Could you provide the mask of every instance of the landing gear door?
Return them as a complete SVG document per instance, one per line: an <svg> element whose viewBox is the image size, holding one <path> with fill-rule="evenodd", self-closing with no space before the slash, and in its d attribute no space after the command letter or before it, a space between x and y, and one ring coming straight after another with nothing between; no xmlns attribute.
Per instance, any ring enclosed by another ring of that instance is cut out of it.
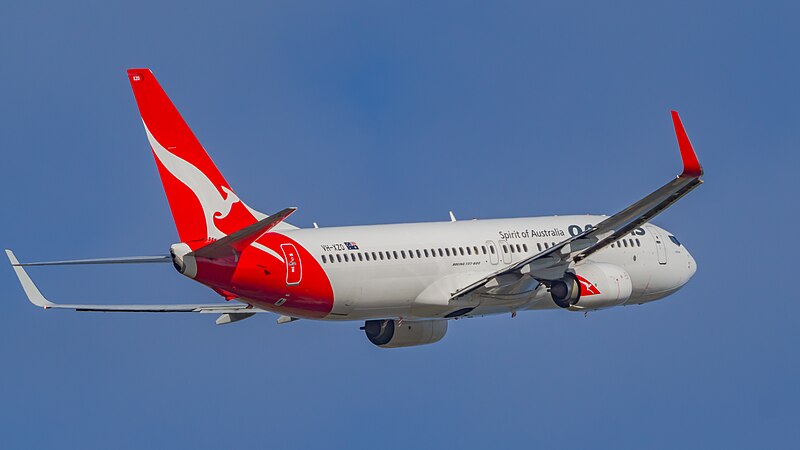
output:
<svg viewBox="0 0 800 450"><path fill-rule="evenodd" d="M281 244L281 249L283 253L286 269L286 282L287 286L298 285L302 278L302 265L299 254L295 246L289 242L285 244Z"/></svg>

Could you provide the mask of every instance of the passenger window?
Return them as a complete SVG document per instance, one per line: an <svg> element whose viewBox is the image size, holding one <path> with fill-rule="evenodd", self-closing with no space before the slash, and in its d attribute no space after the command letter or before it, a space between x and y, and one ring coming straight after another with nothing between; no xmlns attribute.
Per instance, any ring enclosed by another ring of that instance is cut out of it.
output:
<svg viewBox="0 0 800 450"><path fill-rule="evenodd" d="M541 243L537 243L537 248L540 253L542 251L542 247Z"/></svg>
<svg viewBox="0 0 800 450"><path fill-rule="evenodd" d="M464 256L465 252L464 253L464 248L462 247L459 248L460 254L462 256Z"/></svg>
<svg viewBox="0 0 800 450"><path fill-rule="evenodd" d="M452 248L452 252L453 256L457 256L458 254L456 248Z"/></svg>
<svg viewBox="0 0 800 450"><path fill-rule="evenodd" d="M504 253L508 253L508 249L506 245L504 244L502 247Z"/></svg>
<svg viewBox="0 0 800 450"><path fill-rule="evenodd" d="M467 255L471 255L471 250L468 246L466 249L466 251Z"/></svg>
<svg viewBox="0 0 800 450"><path fill-rule="evenodd" d="M515 249L514 244L510 244L509 247L510 253L514 253L515 251Z"/></svg>
<svg viewBox="0 0 800 450"><path fill-rule="evenodd" d="M622 242L624 247L628 247L628 245L626 241L626 240L623 239Z"/></svg>
<svg viewBox="0 0 800 450"><path fill-rule="evenodd" d="M322 255L322 261L323 263L327 263L326 256L327 255Z"/></svg>
<svg viewBox="0 0 800 450"><path fill-rule="evenodd" d="M362 253L358 253L359 262L360 261L364 262L363 261L363 257Z"/></svg>
<svg viewBox="0 0 800 450"><path fill-rule="evenodd" d="M449 248L445 248L446 256L448 256L449 258L450 254L450 250Z"/></svg>
<svg viewBox="0 0 800 450"><path fill-rule="evenodd" d="M495 248L494 246L490 246L489 249L491 254L495 254Z"/></svg>
<svg viewBox="0 0 800 450"><path fill-rule="evenodd" d="M422 256L422 255L419 249L417 249L416 252L418 258L421 258ZM427 258L427 250L425 250L425 255Z"/></svg>
<svg viewBox="0 0 800 450"><path fill-rule="evenodd" d="M485 256L487 253L487 249L485 245L483 245L484 246L481 246L482 252Z"/></svg>
<svg viewBox="0 0 800 450"><path fill-rule="evenodd" d="M518 244L516 244L516 247L517 253L521 253L521 246Z"/></svg>
<svg viewBox="0 0 800 450"><path fill-rule="evenodd" d="M524 252L528 253L526 252L528 252L528 248L527 244L523 244L523 248Z"/></svg>
<svg viewBox="0 0 800 450"><path fill-rule="evenodd" d="M378 254L379 254L380 260L384 260L384 254L381 250Z"/></svg>
<svg viewBox="0 0 800 450"><path fill-rule="evenodd" d="M338 261L339 262L341 263L342 261L341 254L337 254L336 257Z"/></svg>
<svg viewBox="0 0 800 450"><path fill-rule="evenodd" d="M345 262L349 262L349 259L348 254L344 254L343 257L344 255L344 260Z"/></svg>
<svg viewBox="0 0 800 450"><path fill-rule="evenodd" d="M635 240L637 247L641 247L641 244L639 239L637 237Z"/></svg>
<svg viewBox="0 0 800 450"><path fill-rule="evenodd" d="M444 256L443 252L441 248L439 248L438 251L439 256L442 257Z"/></svg>
<svg viewBox="0 0 800 450"><path fill-rule="evenodd" d="M404 250L400 250L402 251L400 253L403 259L406 259L406 254Z"/></svg>
<svg viewBox="0 0 800 450"><path fill-rule="evenodd" d="M370 256L369 252L365 252L364 256L365 256L366 261L370 261Z"/></svg>
<svg viewBox="0 0 800 450"><path fill-rule="evenodd" d="M473 247L474 253L476 255L478 255L479 254L478 247L476 246Z"/></svg>
<svg viewBox="0 0 800 450"><path fill-rule="evenodd" d="M427 259L429 256L429 254L428 249L424 249L424 255Z"/></svg>
<svg viewBox="0 0 800 450"><path fill-rule="evenodd" d="M393 253L394 260L395 259L399 259L398 256L398 252L396 251L391 252Z"/></svg>

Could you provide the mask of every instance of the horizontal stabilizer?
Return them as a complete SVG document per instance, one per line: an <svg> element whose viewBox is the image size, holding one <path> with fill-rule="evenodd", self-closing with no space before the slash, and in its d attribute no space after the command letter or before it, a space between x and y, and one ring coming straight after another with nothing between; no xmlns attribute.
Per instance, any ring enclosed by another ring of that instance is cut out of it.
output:
<svg viewBox="0 0 800 450"><path fill-rule="evenodd" d="M277 213L269 216L253 224L243 228L194 251L192 255L198 258L214 259L223 258L231 255L231 249L239 253L262 235L273 228L297 210L296 206L283 209Z"/></svg>

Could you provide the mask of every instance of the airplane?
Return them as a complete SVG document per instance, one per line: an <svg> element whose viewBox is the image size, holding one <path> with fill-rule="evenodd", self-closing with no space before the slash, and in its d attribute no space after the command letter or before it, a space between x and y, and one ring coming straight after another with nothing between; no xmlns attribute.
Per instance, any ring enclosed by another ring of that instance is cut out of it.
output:
<svg viewBox="0 0 800 450"><path fill-rule="evenodd" d="M10 249L5 251L29 301L42 308L108 312L189 312L219 314L216 324L233 323L263 312L275 313L279 324L301 319L364 322L361 328L370 342L383 349L436 343L446 335L449 320L548 309L582 312L650 302L669 296L685 285L698 269L694 258L673 234L649 221L702 183L703 170L677 112L671 112L683 165L682 173L645 197L613 215L581 215L457 221L451 211L450 221L358 226L298 228L285 221L297 208L289 207L268 216L249 207L234 192L148 68L129 69L127 73L180 239L166 255L20 263ZM166 305L60 304L47 300L31 279L24 267L95 264L136 264L140 263L171 263L179 273L216 291L227 303Z"/></svg>

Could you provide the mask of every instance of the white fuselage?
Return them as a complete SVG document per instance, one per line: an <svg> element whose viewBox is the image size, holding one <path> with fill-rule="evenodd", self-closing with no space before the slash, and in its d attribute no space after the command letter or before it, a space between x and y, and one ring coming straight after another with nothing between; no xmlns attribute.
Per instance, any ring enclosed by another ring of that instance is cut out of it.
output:
<svg viewBox="0 0 800 450"><path fill-rule="evenodd" d="M436 318L453 308L452 293L508 265L533 255L603 220L606 216L576 215L526 218L302 229L280 231L306 248L320 264L329 278L334 294L333 310L325 319L340 320L355 320L379 318ZM622 268L631 276L632 292L625 304L639 304L663 298L683 286L695 272L696 264L687 250L667 231L647 223L615 243L597 252L576 267L589 262L613 264ZM557 308L548 295L546 286L538 284L523 294L504 296L470 295L460 301L473 309L469 315L499 314L531 309Z"/></svg>

